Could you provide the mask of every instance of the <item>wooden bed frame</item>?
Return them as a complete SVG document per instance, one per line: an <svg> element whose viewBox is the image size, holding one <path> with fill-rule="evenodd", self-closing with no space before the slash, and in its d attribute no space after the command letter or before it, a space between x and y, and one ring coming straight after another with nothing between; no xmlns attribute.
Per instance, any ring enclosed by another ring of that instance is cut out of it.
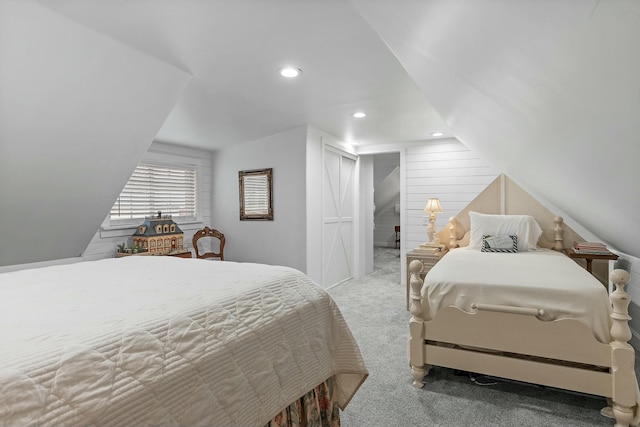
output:
<svg viewBox="0 0 640 427"><path fill-rule="evenodd" d="M541 321L535 317L544 307L538 309L482 304L473 305L473 312L466 312L453 306L441 308L433 318L422 310L430 306L422 301L421 261L415 260L409 264L411 292L409 354L414 386L420 388L424 386L423 380L432 365L439 366L603 396L610 400L617 426L629 426L633 419L637 388L634 367L635 351L628 342L631 338L628 309L630 299L624 288L631 278L626 271L615 269L609 277L617 289L610 295L613 324L611 331L612 341L608 344L600 343L586 324L572 319ZM456 218L452 218L440 237L449 232L448 248L468 245L468 233ZM563 251L563 219L555 216L552 233L553 241L543 237L538 245Z"/></svg>

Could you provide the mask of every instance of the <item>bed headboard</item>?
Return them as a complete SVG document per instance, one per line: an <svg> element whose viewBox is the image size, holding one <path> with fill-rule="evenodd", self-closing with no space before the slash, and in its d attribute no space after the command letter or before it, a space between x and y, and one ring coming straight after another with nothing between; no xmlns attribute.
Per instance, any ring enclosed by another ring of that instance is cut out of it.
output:
<svg viewBox="0 0 640 427"><path fill-rule="evenodd" d="M468 245L470 236L470 223L469 212L474 211L489 214L526 215L534 216L542 229L543 233L538 242L539 247L552 248L558 250L571 246L574 241L583 239L574 231L564 224L562 218L555 215L505 175L500 175L472 201L454 217L450 217L449 224L437 233L438 240L450 249L455 247Z"/></svg>

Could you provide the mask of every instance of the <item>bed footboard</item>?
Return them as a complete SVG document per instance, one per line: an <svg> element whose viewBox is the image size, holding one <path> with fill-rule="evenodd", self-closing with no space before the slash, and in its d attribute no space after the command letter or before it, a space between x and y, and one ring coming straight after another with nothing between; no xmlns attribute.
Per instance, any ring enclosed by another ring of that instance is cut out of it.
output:
<svg viewBox="0 0 640 427"><path fill-rule="evenodd" d="M535 319L542 309L524 309L486 304L475 304L475 314L470 314L454 308L443 308L434 316L429 309L429 302L422 299L422 263L417 259L409 264L410 278L411 318L409 324L409 361L412 371L413 385L418 388L424 387L424 377L430 369L428 362L436 365L454 363L450 367L502 377L599 395L612 399L610 414L616 418L616 426L628 426L635 421L637 406L637 384L634 367L635 355L633 347L628 343L632 335L628 323L630 319L628 312L630 298L624 289L630 278L626 271L617 269L612 272L610 278L616 289L610 296L612 307L611 343L604 344L594 339L592 332L583 323L570 319L548 322L541 322ZM544 337L545 344L534 340L519 350L528 349L526 355L548 358L546 362L538 364L534 361L495 352L515 350L501 350L502 342L522 341L514 338L516 334L524 333ZM477 316L481 313L488 313L475 318L476 324L495 330L495 342L478 341L467 337L464 326L451 329L451 325L469 325L470 316ZM444 342L463 346L455 348L437 345ZM519 331L499 329L506 324ZM545 354L545 345L554 349L552 353ZM566 366L576 362L586 367ZM558 365L548 363L552 358ZM524 377L517 372L527 372ZM464 347L470 345L477 350ZM495 366L502 367L496 371Z"/></svg>

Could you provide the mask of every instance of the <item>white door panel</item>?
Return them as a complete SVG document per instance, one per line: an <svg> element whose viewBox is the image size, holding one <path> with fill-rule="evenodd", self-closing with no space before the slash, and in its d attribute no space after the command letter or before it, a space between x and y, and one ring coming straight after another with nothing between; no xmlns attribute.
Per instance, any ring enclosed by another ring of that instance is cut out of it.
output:
<svg viewBox="0 0 640 427"><path fill-rule="evenodd" d="M324 153L323 184L323 234L322 243L323 247L322 254L323 275L322 284L326 287L336 284L353 277L354 243L354 228L353 224L355 190L354 181L356 160L350 155L325 147Z"/></svg>
<svg viewBox="0 0 640 427"><path fill-rule="evenodd" d="M341 179L341 217L348 217L353 218L354 200L354 182L355 162L352 158L344 157L342 159L340 179Z"/></svg>
<svg viewBox="0 0 640 427"><path fill-rule="evenodd" d="M325 151L324 158L324 171L323 194L323 215L325 219L330 218L338 218L340 214L340 194L339 190L340 186L340 158L338 154L330 151Z"/></svg>

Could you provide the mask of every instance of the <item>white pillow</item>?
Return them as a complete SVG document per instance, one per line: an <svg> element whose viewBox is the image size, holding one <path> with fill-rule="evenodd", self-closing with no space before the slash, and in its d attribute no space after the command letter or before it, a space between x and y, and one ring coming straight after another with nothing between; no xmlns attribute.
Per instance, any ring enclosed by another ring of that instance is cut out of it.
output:
<svg viewBox="0 0 640 427"><path fill-rule="evenodd" d="M469 212L471 227L469 248L482 249L482 236L489 235L518 235L518 251L526 251L536 249L538 240L542 234L542 230L533 216L527 215L500 215L484 214L473 211Z"/></svg>

